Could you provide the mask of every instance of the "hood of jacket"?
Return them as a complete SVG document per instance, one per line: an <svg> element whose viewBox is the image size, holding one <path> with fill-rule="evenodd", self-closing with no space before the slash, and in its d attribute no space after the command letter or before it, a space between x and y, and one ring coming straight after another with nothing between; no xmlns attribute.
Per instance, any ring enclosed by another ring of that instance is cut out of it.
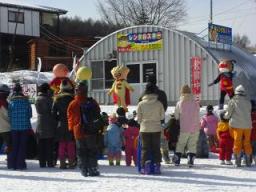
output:
<svg viewBox="0 0 256 192"><path fill-rule="evenodd" d="M144 101L148 103L155 103L157 100L158 96L155 94L147 94L142 97L142 101Z"/></svg>

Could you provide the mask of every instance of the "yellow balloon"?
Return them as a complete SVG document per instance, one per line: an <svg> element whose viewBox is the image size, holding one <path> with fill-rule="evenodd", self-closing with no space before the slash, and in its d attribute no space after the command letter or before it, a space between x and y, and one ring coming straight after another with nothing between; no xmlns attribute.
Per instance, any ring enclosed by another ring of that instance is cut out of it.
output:
<svg viewBox="0 0 256 192"><path fill-rule="evenodd" d="M77 72L76 75L76 79L80 81L87 80L91 79L92 77L92 72L90 68L83 66L84 67L80 67Z"/></svg>

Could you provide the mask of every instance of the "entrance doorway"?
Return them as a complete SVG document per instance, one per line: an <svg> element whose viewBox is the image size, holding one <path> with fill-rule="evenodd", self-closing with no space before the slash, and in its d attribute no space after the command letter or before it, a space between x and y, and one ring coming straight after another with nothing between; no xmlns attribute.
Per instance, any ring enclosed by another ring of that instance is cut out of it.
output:
<svg viewBox="0 0 256 192"><path fill-rule="evenodd" d="M137 105L139 98L145 89L146 84L148 76L154 74L156 77L156 81L157 79L157 62L155 61L151 62L141 62L127 63L126 65L130 70L130 71L127 78L128 84L129 82L134 89L134 92L131 93L131 105Z"/></svg>

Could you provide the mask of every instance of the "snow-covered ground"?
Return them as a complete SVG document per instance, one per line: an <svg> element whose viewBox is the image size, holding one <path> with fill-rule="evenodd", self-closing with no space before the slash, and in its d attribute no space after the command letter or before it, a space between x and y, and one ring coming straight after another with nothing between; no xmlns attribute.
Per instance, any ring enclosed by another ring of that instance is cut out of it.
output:
<svg viewBox="0 0 256 192"><path fill-rule="evenodd" d="M186 159L182 159L182 163L185 163L179 167L163 164L162 167L162 175L139 175L135 167L126 167L123 160L120 167L114 166L108 166L107 160L99 160L99 169L102 174L98 177L82 177L78 169L72 170L61 170L57 168L39 168L38 162L35 160L27 160L28 169L24 171L14 171L6 169L6 165L5 156L1 155L0 158L0 192L32 192L36 191L55 192L97 192L127 192L131 191L156 192L164 192L173 191L177 192L192 191L240 191L248 192L256 190L256 166L249 168L245 167L239 168L235 168L234 166L220 165L216 155L211 154L210 159L196 159L194 168L188 168L186 165Z"/></svg>

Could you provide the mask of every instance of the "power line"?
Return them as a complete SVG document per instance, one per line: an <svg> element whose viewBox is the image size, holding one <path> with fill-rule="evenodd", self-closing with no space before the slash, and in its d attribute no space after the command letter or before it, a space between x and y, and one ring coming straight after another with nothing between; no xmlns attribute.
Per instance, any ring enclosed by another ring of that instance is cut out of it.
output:
<svg viewBox="0 0 256 192"><path fill-rule="evenodd" d="M57 36L45 28L41 25L40 24L40 28L41 28L46 32L48 33L55 38L58 39L64 43L76 48L84 50L83 49L83 48L72 43L68 42L61 38Z"/></svg>
<svg viewBox="0 0 256 192"><path fill-rule="evenodd" d="M81 50L81 49L75 47L71 47L67 45L64 44L64 43L57 40L53 38L46 33L42 31L41 32L44 36L50 40L55 43L56 46L57 44L60 45L64 46L71 49L72 50L78 51L78 49Z"/></svg>

